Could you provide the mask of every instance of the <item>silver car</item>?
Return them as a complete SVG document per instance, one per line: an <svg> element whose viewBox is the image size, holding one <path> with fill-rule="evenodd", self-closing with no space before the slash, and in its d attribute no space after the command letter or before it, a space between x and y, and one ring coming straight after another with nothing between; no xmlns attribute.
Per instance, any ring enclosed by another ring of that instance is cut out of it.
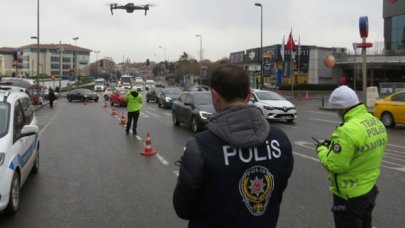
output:
<svg viewBox="0 0 405 228"><path fill-rule="evenodd" d="M276 92L263 90L252 90L251 104L255 106L260 109L265 118L269 120L285 120L288 122L292 122L296 119L297 115L297 111L295 105L294 105Z"/></svg>

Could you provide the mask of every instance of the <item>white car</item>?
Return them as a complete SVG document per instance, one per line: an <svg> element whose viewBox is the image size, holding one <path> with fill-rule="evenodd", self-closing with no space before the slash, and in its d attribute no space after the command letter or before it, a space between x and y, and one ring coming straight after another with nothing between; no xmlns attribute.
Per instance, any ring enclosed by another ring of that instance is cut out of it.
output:
<svg viewBox="0 0 405 228"><path fill-rule="evenodd" d="M269 120L285 120L288 122L292 122L296 119L297 115L297 111L295 105L294 105L276 92L263 90L258 90L254 89L252 92L251 103L255 106L260 109L265 118Z"/></svg>
<svg viewBox="0 0 405 228"><path fill-rule="evenodd" d="M107 87L103 94L104 101L105 100L109 100L115 89L114 87Z"/></svg>
<svg viewBox="0 0 405 228"><path fill-rule="evenodd" d="M39 130L32 103L28 95L20 90L3 88L0 88L0 211L4 211L8 215L13 215L18 211L20 203L20 190L30 173L37 173L39 169Z"/></svg>

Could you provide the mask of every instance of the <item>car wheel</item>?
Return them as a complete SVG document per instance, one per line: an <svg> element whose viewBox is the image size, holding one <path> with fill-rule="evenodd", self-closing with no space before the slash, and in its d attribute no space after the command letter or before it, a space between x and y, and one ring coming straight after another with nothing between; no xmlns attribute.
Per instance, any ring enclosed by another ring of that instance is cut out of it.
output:
<svg viewBox="0 0 405 228"><path fill-rule="evenodd" d="M294 121L294 119L289 119L288 118L287 123L293 123Z"/></svg>
<svg viewBox="0 0 405 228"><path fill-rule="evenodd" d="M104 100L108 100L109 99L107 95L104 95Z"/></svg>
<svg viewBox="0 0 405 228"><path fill-rule="evenodd" d="M146 99L146 102L149 103L149 99Z"/></svg>
<svg viewBox="0 0 405 228"><path fill-rule="evenodd" d="M72 98L69 98L69 102L72 102Z"/></svg>
<svg viewBox="0 0 405 228"><path fill-rule="evenodd" d="M179 126L180 124L180 123L177 118L175 112L172 112L172 119L174 126Z"/></svg>
<svg viewBox="0 0 405 228"><path fill-rule="evenodd" d="M194 116L193 115L191 122L191 126L193 134L194 133L198 132L200 129L199 125L198 127L198 122L196 117Z"/></svg>
<svg viewBox="0 0 405 228"><path fill-rule="evenodd" d="M11 215L15 215L19 208L20 198L20 183L19 174L16 172L14 172L11 184L9 200L7 208L5 210L6 214Z"/></svg>
<svg viewBox="0 0 405 228"><path fill-rule="evenodd" d="M37 148L37 153L35 158L35 162L33 167L31 171L31 172L35 174L39 172L39 145Z"/></svg>
<svg viewBox="0 0 405 228"><path fill-rule="evenodd" d="M395 126L395 122L393 116L388 112L384 112L382 115L381 120L384 125L384 126L389 127L393 127Z"/></svg>
<svg viewBox="0 0 405 228"><path fill-rule="evenodd" d="M159 108L163 106L161 104L158 100L158 106Z"/></svg>
<svg viewBox="0 0 405 228"><path fill-rule="evenodd" d="M97 98L96 97L95 102L98 102L99 99Z"/></svg>
<svg viewBox="0 0 405 228"><path fill-rule="evenodd" d="M114 104L111 100L111 104L110 102L111 106L114 106Z"/></svg>

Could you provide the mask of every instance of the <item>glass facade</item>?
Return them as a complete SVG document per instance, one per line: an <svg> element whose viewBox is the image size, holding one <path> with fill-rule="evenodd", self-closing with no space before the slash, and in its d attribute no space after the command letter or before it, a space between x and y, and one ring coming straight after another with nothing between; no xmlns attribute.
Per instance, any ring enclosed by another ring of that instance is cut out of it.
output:
<svg viewBox="0 0 405 228"><path fill-rule="evenodd" d="M392 50L394 50L405 49L405 14L403 14L401 15L393 16L392 19L392 26L391 41L392 47L391 45Z"/></svg>

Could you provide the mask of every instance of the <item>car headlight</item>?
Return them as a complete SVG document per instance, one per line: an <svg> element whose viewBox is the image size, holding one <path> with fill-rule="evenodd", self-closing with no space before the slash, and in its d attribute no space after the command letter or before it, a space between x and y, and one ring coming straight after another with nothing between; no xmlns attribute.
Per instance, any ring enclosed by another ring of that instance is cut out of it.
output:
<svg viewBox="0 0 405 228"><path fill-rule="evenodd" d="M84 95L84 98L87 98L87 95Z"/></svg>
<svg viewBox="0 0 405 228"><path fill-rule="evenodd" d="M263 108L267 110L272 110L275 108L271 107L273 106L263 105Z"/></svg>
<svg viewBox="0 0 405 228"><path fill-rule="evenodd" d="M205 119L204 120L209 118L212 114L208 112L202 111L200 111L199 114L201 119Z"/></svg>
<svg viewBox="0 0 405 228"><path fill-rule="evenodd" d="M169 97L167 97L165 98L166 102L170 102L172 99Z"/></svg>
<svg viewBox="0 0 405 228"><path fill-rule="evenodd" d="M2 166L4 162L5 158L5 153L0 153L0 166Z"/></svg>

